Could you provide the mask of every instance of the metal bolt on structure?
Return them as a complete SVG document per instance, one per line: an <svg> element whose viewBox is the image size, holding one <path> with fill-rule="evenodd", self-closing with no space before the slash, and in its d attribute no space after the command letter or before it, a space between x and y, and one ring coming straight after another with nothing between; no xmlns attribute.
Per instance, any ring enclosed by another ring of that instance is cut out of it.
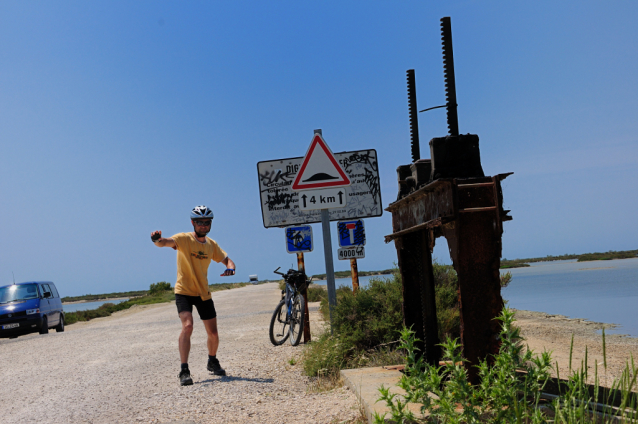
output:
<svg viewBox="0 0 638 424"><path fill-rule="evenodd" d="M420 342L420 353L429 364L437 365L440 359L434 277L431 253L437 237L446 237L453 264L458 276L458 291L461 323L460 336L470 382L477 383L477 363L498 352L499 322L494 320L501 312L503 305L500 289L500 269L502 223L512 219L504 209L501 183L510 173L485 176L481 165L478 138L475 134L459 134L450 17L441 19L444 70L446 90L446 105L421 110L423 111L446 106L449 135L430 140L430 159L421 159L418 135L415 76L413 70L407 71L409 115L410 119L412 164L397 167L399 187L397 200L389 205L386 210L392 213L393 233L385 237L386 242L394 241L397 251L399 268L402 279L404 324L414 330Z"/></svg>

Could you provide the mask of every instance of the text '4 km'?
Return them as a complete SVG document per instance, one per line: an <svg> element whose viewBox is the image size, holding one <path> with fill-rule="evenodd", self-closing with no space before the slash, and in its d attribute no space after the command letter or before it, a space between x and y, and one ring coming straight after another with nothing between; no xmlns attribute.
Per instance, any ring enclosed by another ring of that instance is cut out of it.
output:
<svg viewBox="0 0 638 424"><path fill-rule="evenodd" d="M299 206L301 210L311 210L324 209L337 208L346 206L347 193L345 188L340 188L313 190L306 190L300 193L299 200Z"/></svg>

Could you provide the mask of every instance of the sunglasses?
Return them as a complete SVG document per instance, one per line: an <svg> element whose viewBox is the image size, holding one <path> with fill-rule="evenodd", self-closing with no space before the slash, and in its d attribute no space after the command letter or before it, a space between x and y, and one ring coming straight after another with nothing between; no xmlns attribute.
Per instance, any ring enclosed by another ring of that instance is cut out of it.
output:
<svg viewBox="0 0 638 424"><path fill-rule="evenodd" d="M212 220L194 220L195 225L200 226L209 226L212 224Z"/></svg>

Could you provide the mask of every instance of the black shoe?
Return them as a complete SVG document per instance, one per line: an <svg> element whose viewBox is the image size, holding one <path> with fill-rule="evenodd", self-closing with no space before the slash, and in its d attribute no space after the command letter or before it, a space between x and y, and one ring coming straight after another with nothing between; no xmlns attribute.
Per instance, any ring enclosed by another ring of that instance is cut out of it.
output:
<svg viewBox="0 0 638 424"><path fill-rule="evenodd" d="M193 381L191 377L190 372L188 369L184 369L179 373L180 385L183 386L192 385Z"/></svg>
<svg viewBox="0 0 638 424"><path fill-rule="evenodd" d="M208 371L212 372L216 375L221 376L225 376L226 374L225 370L221 368L220 364L217 358L209 358L209 360L207 366Z"/></svg>

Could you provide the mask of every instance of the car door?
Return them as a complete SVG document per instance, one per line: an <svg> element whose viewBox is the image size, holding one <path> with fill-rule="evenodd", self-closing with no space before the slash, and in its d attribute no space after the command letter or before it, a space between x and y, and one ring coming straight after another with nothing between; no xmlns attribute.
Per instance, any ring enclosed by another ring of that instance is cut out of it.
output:
<svg viewBox="0 0 638 424"><path fill-rule="evenodd" d="M62 314L62 310L63 310L60 297L56 287L55 284L51 283L49 285L52 291L53 299L52 297L52 302L51 306L54 311L56 323L59 323Z"/></svg>
<svg viewBox="0 0 638 424"><path fill-rule="evenodd" d="M50 327L52 323L51 311L51 307L50 302L51 298L46 298L44 294L48 292L51 293L50 287L46 284L40 284L41 292L40 311L42 315L47 317L48 325Z"/></svg>

